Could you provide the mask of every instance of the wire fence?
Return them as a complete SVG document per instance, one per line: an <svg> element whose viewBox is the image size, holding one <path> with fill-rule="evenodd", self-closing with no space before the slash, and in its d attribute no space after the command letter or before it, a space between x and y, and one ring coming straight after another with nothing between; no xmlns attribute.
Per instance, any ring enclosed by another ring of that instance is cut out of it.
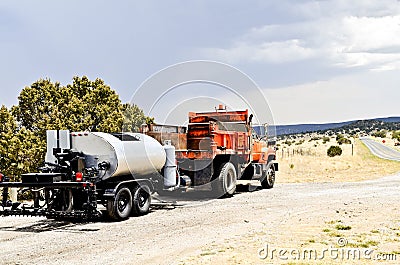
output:
<svg viewBox="0 0 400 265"><path fill-rule="evenodd" d="M277 151L277 155L281 158L285 158L297 156L317 156L317 152L316 151L311 149L312 148L282 148L282 149Z"/></svg>

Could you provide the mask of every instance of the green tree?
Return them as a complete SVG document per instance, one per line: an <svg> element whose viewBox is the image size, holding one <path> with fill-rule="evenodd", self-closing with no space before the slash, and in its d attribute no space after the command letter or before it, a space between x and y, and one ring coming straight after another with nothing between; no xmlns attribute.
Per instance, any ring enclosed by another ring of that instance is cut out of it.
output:
<svg viewBox="0 0 400 265"><path fill-rule="evenodd" d="M13 117L7 108L3 105L0 109L0 171L4 174L11 176L16 174L18 170L17 151L20 145L20 143L15 135L16 133L17 125Z"/></svg>
<svg viewBox="0 0 400 265"><path fill-rule="evenodd" d="M17 152L18 160L18 171L13 175L16 180L19 180L20 175L24 173L33 172L37 172L39 166L42 166L44 163L44 155L46 151L46 141L42 139L37 135L36 135L31 131L24 129L26 128L21 128L16 135L20 143L19 148Z"/></svg>
<svg viewBox="0 0 400 265"><path fill-rule="evenodd" d="M122 131L127 132L137 132L139 131L142 124L146 123L146 117L144 114L143 110L138 107L138 106L134 104L132 105L128 103L122 105L124 106L122 107L124 116L123 126L122 127Z"/></svg>
<svg viewBox="0 0 400 265"><path fill-rule="evenodd" d="M46 130L63 129L68 129L72 131L92 131L115 132L121 131L124 120L131 130L137 130L141 124L152 118L146 117L141 109L135 105L121 104L118 94L107 85L99 78L91 82L86 76L82 77L74 77L71 85L63 86L57 82L53 82L49 79L41 79L26 87L22 90L18 98L19 102L10 112L4 105L0 109L0 171L7 175L11 176L13 180L18 180L22 173L37 171L37 167L43 165L46 148ZM130 114L124 118L124 113Z"/></svg>
<svg viewBox="0 0 400 265"><path fill-rule="evenodd" d="M40 139L31 132L23 128L18 130L17 124L14 118L6 107L2 106L0 109L0 171L4 174L11 177L11 180L18 181L21 174L36 170L37 166L43 163L43 159L42 154L44 153L45 145Z"/></svg>
<svg viewBox="0 0 400 265"><path fill-rule="evenodd" d="M6 174L18 177L21 173L37 171L37 167L43 165L46 146L46 130L57 129L68 129L72 131L93 131L116 132L121 130L123 120L122 105L118 95L100 79L92 81L85 77L74 77L72 84L63 87L57 82L52 82L48 79L41 79L24 88L18 97L19 103L12 108L12 114L16 117L17 123L6 108L2 107L0 121L3 126L0 130L4 131L0 137L2 162L1 168Z"/></svg>
<svg viewBox="0 0 400 265"><path fill-rule="evenodd" d="M110 132L114 132L121 131L123 120L123 108L120 100L118 94L107 85L105 85L104 81L98 78L94 81L90 81L87 77L83 76L82 78L76 77L73 78L73 84L67 86L67 89L75 100L75 102L65 106L67 111L73 110L74 117L73 121L80 125L80 130ZM79 110L77 114L75 110ZM77 106L76 104L81 104Z"/></svg>
<svg viewBox="0 0 400 265"><path fill-rule="evenodd" d="M124 118L122 129L123 132L139 132L142 125L145 124L150 124L154 123L154 118L152 117L145 116L143 110L139 108L136 104L132 104L126 103L122 106Z"/></svg>
<svg viewBox="0 0 400 265"><path fill-rule="evenodd" d="M23 89L18 98L20 103L13 108L13 113L17 119L21 126L37 134L41 137L45 137L46 130L55 129L68 129L72 131L94 131L115 132L121 130L123 120L122 107L121 101L115 91L105 84L103 80L97 79L91 82L86 76L81 77L74 77L72 84L65 86L61 86L58 82L54 83L47 79L42 79Z"/></svg>
<svg viewBox="0 0 400 265"><path fill-rule="evenodd" d="M13 114L19 122L21 127L23 127L30 131L41 132L45 131L50 125L58 123L60 120L54 120L53 114L58 111L54 107L60 104L57 99L60 98L61 87L59 83L54 84L48 80L42 80L42 79L23 89L18 98L19 102L18 106L14 106L12 109Z"/></svg>
<svg viewBox="0 0 400 265"><path fill-rule="evenodd" d="M154 119L155 121L154 117L150 117L146 116L145 123L145 124L150 125L150 124L154 124Z"/></svg>

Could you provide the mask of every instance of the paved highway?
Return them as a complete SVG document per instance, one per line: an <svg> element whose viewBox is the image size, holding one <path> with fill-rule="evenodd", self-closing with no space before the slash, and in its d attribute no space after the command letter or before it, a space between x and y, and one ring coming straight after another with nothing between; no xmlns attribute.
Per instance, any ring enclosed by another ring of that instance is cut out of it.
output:
<svg viewBox="0 0 400 265"><path fill-rule="evenodd" d="M373 154L381 158L391 160L400 161L400 152L397 151L382 144L371 139L366 137L363 137L359 139L370 149Z"/></svg>

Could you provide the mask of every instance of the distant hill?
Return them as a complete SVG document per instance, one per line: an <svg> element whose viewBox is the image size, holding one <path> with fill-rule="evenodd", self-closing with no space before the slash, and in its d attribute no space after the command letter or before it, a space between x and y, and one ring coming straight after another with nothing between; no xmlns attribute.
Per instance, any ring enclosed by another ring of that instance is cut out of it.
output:
<svg viewBox="0 0 400 265"><path fill-rule="evenodd" d="M309 132L323 131L323 130L339 128L348 124L352 123L353 122L344 122L340 123L336 123L318 124L307 124L287 125L280 125L276 126L276 131L277 135L282 135L293 134Z"/></svg>
<svg viewBox="0 0 400 265"><path fill-rule="evenodd" d="M386 118L379 118L367 120L356 120L338 123L314 124L308 124L286 125L279 125L275 126L277 135L285 135L302 133L322 131L343 129L344 130L350 130L358 128L363 129L372 130L378 128L390 130L400 129L400 117L390 117Z"/></svg>
<svg viewBox="0 0 400 265"><path fill-rule="evenodd" d="M353 122L336 129L330 129L334 131L340 130L345 131L350 133L352 132L363 131L368 134L375 131L385 130L389 131L396 130L400 130L400 119L395 117L390 117L392 118L383 118L368 120L361 120Z"/></svg>
<svg viewBox="0 0 400 265"><path fill-rule="evenodd" d="M377 120L385 122L400 122L400 117L390 117L386 118L378 118L374 120Z"/></svg>

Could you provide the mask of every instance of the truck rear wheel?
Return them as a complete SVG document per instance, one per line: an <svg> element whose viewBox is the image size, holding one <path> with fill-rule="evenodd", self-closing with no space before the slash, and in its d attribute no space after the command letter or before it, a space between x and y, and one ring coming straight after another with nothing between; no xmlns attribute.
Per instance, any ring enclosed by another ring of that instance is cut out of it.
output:
<svg viewBox="0 0 400 265"><path fill-rule="evenodd" d="M117 192L115 196L114 200L109 200L107 204L107 210L108 214L112 219L117 220L123 220L128 218L129 217L132 210L132 195L130 189L126 187L121 187Z"/></svg>
<svg viewBox="0 0 400 265"><path fill-rule="evenodd" d="M212 188L214 195L219 196L217 197L229 196L233 195L235 193L236 189L237 176L235 167L232 163L228 162L222 164L218 172L217 171L218 176L212 183Z"/></svg>
<svg viewBox="0 0 400 265"><path fill-rule="evenodd" d="M266 172L266 174L265 178L261 181L262 188L266 189L270 189L273 188L275 180L275 171L274 166L270 166Z"/></svg>
<svg viewBox="0 0 400 265"><path fill-rule="evenodd" d="M135 216L143 215L148 213L150 208L151 200L150 189L147 185L143 184L135 186L132 192L133 194L133 205L132 214Z"/></svg>

